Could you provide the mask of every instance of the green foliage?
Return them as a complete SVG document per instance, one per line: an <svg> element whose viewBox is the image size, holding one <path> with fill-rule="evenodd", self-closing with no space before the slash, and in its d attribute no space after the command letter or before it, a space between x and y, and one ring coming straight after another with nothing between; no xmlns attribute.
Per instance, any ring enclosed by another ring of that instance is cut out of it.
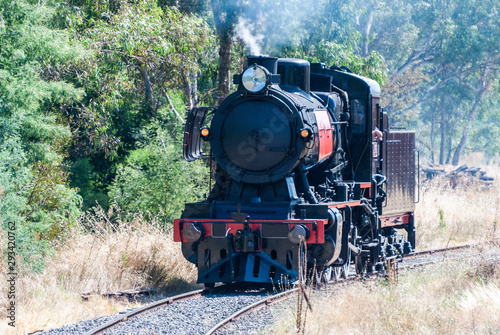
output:
<svg viewBox="0 0 500 335"><path fill-rule="evenodd" d="M154 122L143 130L143 138L139 144L139 148L131 152L124 164L119 166L117 176L110 188L109 196L112 201L116 201L120 208L129 213L144 213L148 219L152 216L158 216L166 223L171 223L175 217L179 217L181 211L184 207L184 203L199 200L204 194L208 193L208 170L205 164L200 161L188 163L181 157L182 144L178 141L173 141L170 133L160 122Z"/></svg>
<svg viewBox="0 0 500 335"><path fill-rule="evenodd" d="M178 216L185 202L198 199L208 191L208 169L202 161L187 164L181 158L182 123L177 113L196 103L189 84L197 84L198 102L214 106L220 75L226 81L228 72L240 73L245 55L253 52L284 57L295 57L348 68L353 72L373 79L383 85L382 99L393 125L417 129L420 143L425 143L432 153L440 151L442 161L449 161L465 138L466 150L479 150L492 157L500 153L499 82L500 59L498 55L500 18L495 0L430 2L426 0L396 0L381 2L375 0L247 1L137 0L53 0L49 2L0 0L0 209L2 224L16 220L21 255L32 268L41 269L44 255L50 253L50 245L59 240L80 215L80 206L87 209L98 203L105 207L115 201L131 214L159 215L167 222ZM221 5L221 16L216 18L207 9L215 4ZM217 49L216 38L224 39L225 50ZM219 64L219 56L230 50L224 64ZM221 28L229 34L216 34Z"/></svg>
<svg viewBox="0 0 500 335"><path fill-rule="evenodd" d="M304 51L301 49L287 51L286 55L290 57L303 58L311 62L322 62L330 66L335 65L341 67L346 67L354 73L373 79L382 85L387 81L387 72L384 58L376 52L371 53L368 57L363 57L355 53L353 49L333 42L322 40L318 44L310 46L309 50Z"/></svg>
<svg viewBox="0 0 500 335"><path fill-rule="evenodd" d="M365 51L378 51L385 59L389 68L390 78L383 90L383 102L395 126L417 129L417 138L427 142L431 152L440 152L440 159L442 163L451 159L456 165L463 149L477 150L481 147L468 140L484 126L480 119L482 111L478 106L487 106L490 99L494 99L498 92L490 88L496 85L492 82L497 82L500 65L498 51L499 19L498 4L494 1L465 1L457 0L436 2L420 0L383 2L354 0L359 11L356 26L363 37L359 45ZM493 155L498 152L494 145L488 147L487 152Z"/></svg>
<svg viewBox="0 0 500 335"><path fill-rule="evenodd" d="M145 0L133 5L125 3L117 14L111 16L105 20L100 20L86 32L87 39L85 39L88 46L98 51L111 68L116 67L121 67L139 62L139 66L167 66L174 76L190 71L196 71L198 67L196 61L199 54L203 52L206 44L211 37L207 34L209 30L202 20L194 16L183 15L173 7L166 7L162 9L153 1Z"/></svg>
<svg viewBox="0 0 500 335"><path fill-rule="evenodd" d="M205 22L195 15L184 15L174 7L158 6L156 1L142 0L137 2L115 1L99 1L95 2L70 0L60 6L58 12L60 22L65 22L68 30L72 31L75 40L79 41L91 52L68 73L74 83L85 90L86 96L77 107L65 110L62 116L74 131L70 152L73 161L72 168L71 185L78 188L84 199L84 210L94 205L96 201L106 208L108 204L107 189L117 172L117 168L136 147L137 140L142 136L142 129L158 117L159 111L170 105L169 98L173 101L172 90L185 87L189 72L199 72L199 61L207 60L210 47L214 41L211 31ZM172 118L170 128L175 128L180 120Z"/></svg>
<svg viewBox="0 0 500 335"><path fill-rule="evenodd" d="M360 54L358 45L362 36L356 29L356 23L363 8L356 8L355 1L321 0L315 0L313 4L297 0L293 0L282 3L264 0L260 0L247 7L242 4L242 18L236 29L236 35L245 43L251 45L259 44L262 52L282 57L302 58L312 62L322 62L330 65L345 66L355 73L371 78L383 85L387 80L387 70L383 56L376 51L370 52L365 55ZM249 53L255 53L260 48L252 47Z"/></svg>
<svg viewBox="0 0 500 335"><path fill-rule="evenodd" d="M17 227L17 250L26 264L37 271L43 266L43 255L50 251L48 242L61 238L66 228L75 222L80 213L79 207L80 197L67 184L67 175L63 164L65 142L69 140L71 134L68 128L57 121L57 109L70 105L82 98L83 92L72 85L62 81L51 81L43 78L43 69L48 66L56 68L62 63L71 61L78 57L78 47L69 47L67 35L63 31L51 29L49 24L54 12L51 8L41 5L32 5L26 1L0 1L0 11L3 23L0 35L2 46L0 53L0 80L0 207L2 227L5 229L7 222L14 221Z"/></svg>
<svg viewBox="0 0 500 335"><path fill-rule="evenodd" d="M500 153L500 141L496 140L500 138L500 95L497 93L490 98L484 105L478 119L477 124L470 137L474 139L470 145L471 152L481 152L486 153L487 157L492 158L498 156ZM500 84L497 80L496 86L492 88L492 92L500 92Z"/></svg>
<svg viewBox="0 0 500 335"><path fill-rule="evenodd" d="M101 187L97 185L98 175L89 158L82 158L74 161L70 169L70 186L77 189L83 200L82 205L82 210L86 211L97 204L99 204L106 208L109 206L109 199L106 193L100 191Z"/></svg>

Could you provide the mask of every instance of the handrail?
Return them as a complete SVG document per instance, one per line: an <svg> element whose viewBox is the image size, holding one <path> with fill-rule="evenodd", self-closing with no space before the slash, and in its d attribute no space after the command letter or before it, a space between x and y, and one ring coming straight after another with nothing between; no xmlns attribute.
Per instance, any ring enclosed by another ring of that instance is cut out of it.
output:
<svg viewBox="0 0 500 335"><path fill-rule="evenodd" d="M420 154L418 149L415 149L412 151L417 153L417 172L416 170L417 176L417 201L415 201L415 192L414 195L414 204L419 203L420 199Z"/></svg>

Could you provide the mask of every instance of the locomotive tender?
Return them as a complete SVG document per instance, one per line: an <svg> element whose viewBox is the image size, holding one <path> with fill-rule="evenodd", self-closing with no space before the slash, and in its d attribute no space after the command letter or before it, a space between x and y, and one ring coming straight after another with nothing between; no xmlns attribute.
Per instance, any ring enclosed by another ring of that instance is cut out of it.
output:
<svg viewBox="0 0 500 335"><path fill-rule="evenodd" d="M416 178L415 132L390 130L387 115L380 106L380 86L373 80L351 73L347 68L327 67L302 60L257 56L247 58L248 67L242 74L233 76L238 89L224 100L217 109L196 106L188 113L184 137L184 158L189 161L202 157L202 141L210 142L214 185L206 201L186 204L180 219L174 220L174 240L182 243L183 256L198 267L198 282L210 286L218 282L284 282L296 280L301 266L306 262L317 270L316 280L329 280L332 275L347 275L350 263L354 261L357 273L382 268L386 258L412 252L415 245L414 203L417 183ZM205 124L209 114L212 118L209 128Z"/></svg>

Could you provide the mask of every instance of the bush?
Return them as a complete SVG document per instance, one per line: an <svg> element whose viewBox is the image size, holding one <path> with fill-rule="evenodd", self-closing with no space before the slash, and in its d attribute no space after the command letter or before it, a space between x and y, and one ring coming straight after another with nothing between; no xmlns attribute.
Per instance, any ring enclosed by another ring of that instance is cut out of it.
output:
<svg viewBox="0 0 500 335"><path fill-rule="evenodd" d="M181 214L185 202L196 201L209 191L208 186L208 178L209 174L207 166L201 161L187 163L182 156L182 143L178 141L173 141L169 133L157 121L147 127L139 148L131 152L125 163L119 166L116 178L110 187L109 196L111 200L116 202L122 210L131 213L142 212L147 219L157 216L166 222L170 222Z"/></svg>
<svg viewBox="0 0 500 335"><path fill-rule="evenodd" d="M44 264L43 259L46 254L51 252L50 243L61 237L69 225L75 224L79 213L80 198L75 191L67 185L67 175L63 161L65 157L64 146L72 135L68 127L59 123L57 117L59 110L80 100L83 92L72 85L61 80L50 80L42 75L42 68L49 67L54 71L63 63L71 62L79 58L79 49L77 45L70 46L68 35L61 31L50 28L53 9L43 4L34 5L25 0L13 1L0 0L2 51L0 55L0 162L0 217L2 229L6 230L8 222L16 222L16 252L29 268L40 271Z"/></svg>

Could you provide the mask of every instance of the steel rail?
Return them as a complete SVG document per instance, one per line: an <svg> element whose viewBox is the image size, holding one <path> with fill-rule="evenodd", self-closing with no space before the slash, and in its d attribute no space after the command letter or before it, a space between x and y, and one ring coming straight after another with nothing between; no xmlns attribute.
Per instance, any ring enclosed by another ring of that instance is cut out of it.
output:
<svg viewBox="0 0 500 335"><path fill-rule="evenodd" d="M207 332L204 335L212 335L232 322L247 314L258 310L285 299L290 298L292 294L297 292L300 288L296 288L261 300L239 310L224 320L220 322ZM416 252L406 255L402 259L403 263L405 258L410 258L425 255L429 255L441 253L473 247L473 245L465 244L466 245L461 245L444 248L430 249ZM370 273L366 273L361 275L354 274L344 279L332 280L324 284L331 286L342 284L350 284L359 279L363 280L370 279L383 273L379 271L375 271ZM411 267L424 266L437 263L434 261L430 261L412 265Z"/></svg>
<svg viewBox="0 0 500 335"><path fill-rule="evenodd" d="M212 335L232 322L247 314L281 301L291 298L296 292L297 294L300 289L299 287L262 299L250 305L239 310L220 322L203 335ZM369 273L364 276L355 275L351 275L347 278L343 278L336 280L332 280L318 287L328 286L343 285L348 285L353 283L357 279L365 280L369 278L375 277L380 273L376 272L372 272L374 273Z"/></svg>
<svg viewBox="0 0 500 335"><path fill-rule="evenodd" d="M404 264L405 259L409 260L412 259L417 259L420 257L427 255L432 256L432 255L444 253L452 251L470 249L468 248L473 248L477 245L473 244L463 244L465 245L460 245L443 248L432 249L414 252L409 254L404 255L399 261L403 263L402 269L410 269L429 265L436 264L440 261L433 260L427 261L421 261L415 264Z"/></svg>
<svg viewBox="0 0 500 335"><path fill-rule="evenodd" d="M461 245L453 246L449 247L432 249L420 251L413 252L409 254L404 255L403 259L405 258L409 258L416 257L424 255L431 255L437 253L442 253L450 251L457 250L465 249L474 247L474 245L470 244L465 244Z"/></svg>
<svg viewBox="0 0 500 335"><path fill-rule="evenodd" d="M207 335L211 335L231 322L237 319L246 314L260 309L269 305L288 298L294 293L298 292L299 288L294 288L269 297L265 298L239 310L220 322L204 334Z"/></svg>
<svg viewBox="0 0 500 335"><path fill-rule="evenodd" d="M160 307L182 301L199 297L209 292L209 291L204 289L200 289L171 297L166 298L153 303L128 313L113 320L101 326L94 329L87 333L87 335L95 335L100 334L104 331L115 326L120 323L128 320L129 318Z"/></svg>
<svg viewBox="0 0 500 335"><path fill-rule="evenodd" d="M117 318L101 326L90 331L87 335L95 335L100 334L104 331L115 326L120 323L126 321L132 317L154 309L181 301L196 298L208 293L213 293L214 290L202 289L190 292L167 298L156 302L138 309ZM239 310L224 320L220 322L204 334L211 335L223 328L230 323L247 314L267 306L291 297L293 293L297 292L300 288L294 288L263 299ZM456 246L418 251L405 255L401 260L403 263L405 259L416 258L425 255L430 255L474 247L474 245L468 244ZM378 271L350 276L346 279L334 280L324 284L330 286L349 283L358 279L364 280L370 277L375 277L382 273ZM435 263L435 261L433 261L409 266L412 267L423 266ZM221 288L228 285L218 287Z"/></svg>

